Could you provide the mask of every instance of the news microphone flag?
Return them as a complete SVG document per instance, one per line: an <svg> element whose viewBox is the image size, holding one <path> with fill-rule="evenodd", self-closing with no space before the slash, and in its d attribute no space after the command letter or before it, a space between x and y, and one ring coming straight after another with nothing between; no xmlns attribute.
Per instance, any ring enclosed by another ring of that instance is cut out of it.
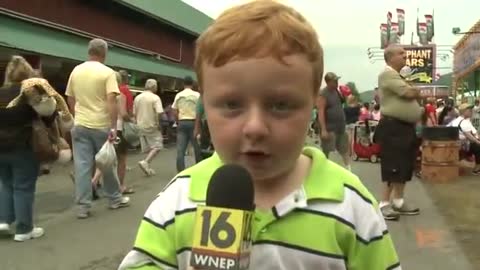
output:
<svg viewBox="0 0 480 270"><path fill-rule="evenodd" d="M251 177L245 169L236 165L225 165L217 170L213 175L208 187L206 205L197 207L197 210L193 236L192 251L190 261L190 265L196 269L209 270L239 270L248 269L250 260L251 240L251 226L254 208L253 197L253 185Z"/></svg>
<svg viewBox="0 0 480 270"><path fill-rule="evenodd" d="M197 210L197 216L194 231L194 236L192 248L191 266L200 269L216 270L219 269L233 270L248 269L250 248L250 238L249 233L251 225L252 214L247 211L216 207L200 206Z"/></svg>

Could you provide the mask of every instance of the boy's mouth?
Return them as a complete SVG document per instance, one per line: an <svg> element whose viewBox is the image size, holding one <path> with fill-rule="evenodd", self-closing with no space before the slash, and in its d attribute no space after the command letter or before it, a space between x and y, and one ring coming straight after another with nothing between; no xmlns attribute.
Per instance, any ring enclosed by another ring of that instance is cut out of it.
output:
<svg viewBox="0 0 480 270"><path fill-rule="evenodd" d="M243 155L250 159L264 159L270 156L269 154L263 151L247 151L243 152Z"/></svg>

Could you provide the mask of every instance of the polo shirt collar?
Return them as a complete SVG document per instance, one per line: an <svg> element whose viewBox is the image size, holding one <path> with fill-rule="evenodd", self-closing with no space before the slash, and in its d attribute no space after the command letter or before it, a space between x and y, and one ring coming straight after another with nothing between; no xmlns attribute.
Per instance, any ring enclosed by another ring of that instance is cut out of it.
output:
<svg viewBox="0 0 480 270"><path fill-rule="evenodd" d="M336 171L338 172L338 167L328 160L320 149L312 147L304 147L303 154L311 158L312 162L310 171L302 187L294 191L283 199L272 209L275 215L279 217L284 216L296 208L305 208L313 201L319 200L332 201L338 202L343 201L344 195L344 189L343 182L338 177ZM192 201L204 203L206 199L206 193L210 179L216 169L224 164L216 152L210 158L202 162L203 163L186 170L185 174L191 177L190 191L189 196Z"/></svg>

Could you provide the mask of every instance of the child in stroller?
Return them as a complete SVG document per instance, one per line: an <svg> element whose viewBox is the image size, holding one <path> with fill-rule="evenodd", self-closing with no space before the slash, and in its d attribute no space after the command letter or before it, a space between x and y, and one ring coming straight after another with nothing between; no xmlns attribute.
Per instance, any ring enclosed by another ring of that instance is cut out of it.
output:
<svg viewBox="0 0 480 270"><path fill-rule="evenodd" d="M375 130L378 124L378 121L372 120L368 120L362 121L358 121L355 125L353 135L353 148L352 159L357 160L361 158L369 159L373 163L377 163L380 153L380 148L379 144L375 143L373 139L374 137Z"/></svg>

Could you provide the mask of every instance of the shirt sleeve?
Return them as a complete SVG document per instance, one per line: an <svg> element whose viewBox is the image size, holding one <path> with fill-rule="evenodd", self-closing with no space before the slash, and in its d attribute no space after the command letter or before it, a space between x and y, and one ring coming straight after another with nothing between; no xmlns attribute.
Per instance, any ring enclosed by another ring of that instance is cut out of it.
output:
<svg viewBox="0 0 480 270"><path fill-rule="evenodd" d="M411 87L397 72L392 70L388 70L388 71L382 73L379 78L379 87L394 93L399 96L404 97L407 91Z"/></svg>
<svg viewBox="0 0 480 270"><path fill-rule="evenodd" d="M472 134L476 134L476 131L472 124L470 120L464 120L459 123L461 131L466 132L471 132Z"/></svg>
<svg viewBox="0 0 480 270"><path fill-rule="evenodd" d="M177 103L179 96L179 94L177 94L174 99L174 103L173 101L171 108L172 106L172 109L179 109L177 107Z"/></svg>
<svg viewBox="0 0 480 270"><path fill-rule="evenodd" d="M157 114L163 113L164 111L161 99L157 96L156 100L155 101L154 107Z"/></svg>
<svg viewBox="0 0 480 270"><path fill-rule="evenodd" d="M352 243L349 249L347 261L348 266L347 269L352 270L387 270L401 270L399 259L390 234L387 229L385 221L376 203L372 211L369 216L365 215L361 218L369 220L367 228L369 233L375 232L375 235L367 239L363 239L357 235L352 236Z"/></svg>
<svg viewBox="0 0 480 270"><path fill-rule="evenodd" d="M0 127L17 126L21 126L30 123L36 115L35 111L28 105L21 104L10 108L0 108L0 117L3 121L0 121Z"/></svg>
<svg viewBox="0 0 480 270"><path fill-rule="evenodd" d="M156 198L151 204L147 210L140 224L134 245L132 249L123 260L118 270L160 270L178 269L176 253L175 230L175 205L171 203L177 196L175 188L169 187Z"/></svg>
<svg viewBox="0 0 480 270"><path fill-rule="evenodd" d="M113 93L116 94L120 94L119 88L116 77L115 72L112 71L111 74L109 74L106 80L106 93L109 94Z"/></svg>
<svg viewBox="0 0 480 270"><path fill-rule="evenodd" d="M202 118L204 114L204 108L203 103L201 99L199 99L197 103L196 109L196 113L199 118Z"/></svg>
<svg viewBox="0 0 480 270"><path fill-rule="evenodd" d="M70 74L68 81L66 89L65 95L71 97L75 97L73 89L73 79L72 81L73 74L75 70Z"/></svg>
<svg viewBox="0 0 480 270"><path fill-rule="evenodd" d="M319 96L322 97L326 98L327 96L327 94L326 89L321 89L319 93Z"/></svg>

